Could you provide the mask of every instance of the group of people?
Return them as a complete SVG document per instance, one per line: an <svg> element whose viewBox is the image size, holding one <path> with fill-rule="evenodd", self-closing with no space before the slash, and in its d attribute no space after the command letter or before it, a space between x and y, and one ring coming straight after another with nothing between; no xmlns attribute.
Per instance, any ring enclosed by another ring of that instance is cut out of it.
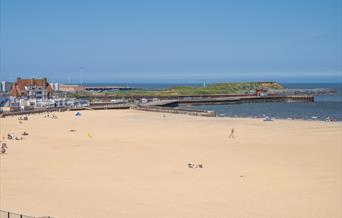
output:
<svg viewBox="0 0 342 218"><path fill-rule="evenodd" d="M27 121L28 119L28 117L26 116L20 116L18 119L20 124L22 124L22 121Z"/></svg>
<svg viewBox="0 0 342 218"><path fill-rule="evenodd" d="M21 140L24 138L16 136L15 135L14 133L8 133L7 135L7 139L10 140Z"/></svg>
<svg viewBox="0 0 342 218"><path fill-rule="evenodd" d="M24 120L28 120L28 117L26 116L21 117L23 116L21 116L17 119L21 121Z"/></svg>
<svg viewBox="0 0 342 218"><path fill-rule="evenodd" d="M16 136L14 133L8 133L7 135L7 140L23 140L23 137L19 136L21 137ZM1 143L1 141L0 141L1 145L0 150L0 154L5 154L7 149L8 149L7 144L4 142ZM21 134L24 136L28 136L29 134L25 131ZM6 140L6 138L4 135L2 138L3 141Z"/></svg>
<svg viewBox="0 0 342 218"><path fill-rule="evenodd" d="M51 117L49 113L48 112L45 116L44 114L44 118L58 119L56 118L58 117L54 114L53 113Z"/></svg>
<svg viewBox="0 0 342 218"><path fill-rule="evenodd" d="M203 168L203 165L201 164L188 163L188 168ZM228 137L230 139L236 138L235 137L235 129L233 128L231 128L230 133Z"/></svg>
<svg viewBox="0 0 342 218"><path fill-rule="evenodd" d="M188 163L188 168L203 168L203 164L199 163L201 164Z"/></svg>

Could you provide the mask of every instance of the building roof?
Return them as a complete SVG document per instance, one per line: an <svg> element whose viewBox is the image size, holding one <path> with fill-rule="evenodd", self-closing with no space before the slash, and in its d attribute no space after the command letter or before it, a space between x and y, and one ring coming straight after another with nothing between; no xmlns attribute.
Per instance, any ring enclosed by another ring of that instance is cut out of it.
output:
<svg viewBox="0 0 342 218"><path fill-rule="evenodd" d="M36 86L42 87L46 89L47 89L49 95L51 94L53 90L49 83L47 82L47 78L39 79L33 79L35 78L29 79L25 79L17 78L17 80L13 85L10 91L10 96L17 97L18 97L22 96L25 92L25 87Z"/></svg>

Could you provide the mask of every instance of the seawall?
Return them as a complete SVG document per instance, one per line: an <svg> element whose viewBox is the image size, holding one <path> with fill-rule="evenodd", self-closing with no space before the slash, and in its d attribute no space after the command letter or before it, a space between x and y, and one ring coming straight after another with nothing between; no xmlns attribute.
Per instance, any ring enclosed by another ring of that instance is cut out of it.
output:
<svg viewBox="0 0 342 218"><path fill-rule="evenodd" d="M149 106L131 106L131 109L138 110L156 112L166 113L183 114L195 116L201 116L212 117L216 117L216 112L214 111L197 110L185 109L178 109L167 107Z"/></svg>

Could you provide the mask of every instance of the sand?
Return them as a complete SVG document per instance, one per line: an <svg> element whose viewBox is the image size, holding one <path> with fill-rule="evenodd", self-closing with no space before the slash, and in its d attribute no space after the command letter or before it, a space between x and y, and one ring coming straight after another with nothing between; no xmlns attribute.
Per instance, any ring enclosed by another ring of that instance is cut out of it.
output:
<svg viewBox="0 0 342 218"><path fill-rule="evenodd" d="M341 214L342 124L314 121L297 121L277 120L273 122L264 122L258 119L244 119L197 117L184 115L168 114L164 118L162 113L158 113L127 110L115 110L111 111L82 111L82 116L74 117L75 112L56 113L58 119L45 118L41 115L33 115L21 125L15 116L0 119L1 135L6 135L9 131L19 135L24 131L30 134L20 141L7 141L8 149L6 155L0 155L0 209L37 216L49 215L57 218L148 217L259 217L266 218L299 217L341 218ZM204 168L188 168L188 162L202 164ZM231 128L235 129L236 139L227 139ZM77 132L69 132L71 128Z"/></svg>

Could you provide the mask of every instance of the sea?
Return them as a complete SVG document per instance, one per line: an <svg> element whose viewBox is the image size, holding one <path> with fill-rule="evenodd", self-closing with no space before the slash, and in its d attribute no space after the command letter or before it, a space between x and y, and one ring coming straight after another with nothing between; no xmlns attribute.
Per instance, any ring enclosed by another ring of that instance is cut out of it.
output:
<svg viewBox="0 0 342 218"><path fill-rule="evenodd" d="M243 117L262 118L267 117L275 119L293 119L316 120L331 120L342 121L342 83L281 83L286 89L303 89L326 88L336 89L336 94L314 96L314 102L273 102L247 103L237 104L215 105L205 105L181 106L178 108L186 108L204 110L212 110L221 116L230 117ZM103 83L99 84L94 83L90 84L85 84L90 86L105 85L112 85L132 87L144 89L153 89L157 90L177 86L202 86L202 83L128 83L106 84Z"/></svg>
<svg viewBox="0 0 342 218"><path fill-rule="evenodd" d="M300 89L323 88L331 88L336 90L335 94L314 96L314 102L273 102L251 103L216 105L204 105L190 106L186 108L205 110L212 110L221 116L230 117L242 117L263 118L267 117L273 119L293 119L316 120L331 120L342 121L342 84L340 83L284 83L283 86L289 89Z"/></svg>
<svg viewBox="0 0 342 218"><path fill-rule="evenodd" d="M187 108L203 110L212 110L221 116L230 117L243 117L262 118L267 117L275 119L293 119L316 120L331 120L342 121L342 83L282 83L283 86L288 89L300 89L323 88L329 88L337 90L335 94L316 96L315 95L314 102L268 102L235 104L217 105L206 105L186 106L182 106L182 108ZM152 89L157 90L177 86L201 86L204 84L196 83L88 83L84 86L104 86L108 85L115 86L124 86L145 89ZM0 97L0 101L4 99Z"/></svg>

